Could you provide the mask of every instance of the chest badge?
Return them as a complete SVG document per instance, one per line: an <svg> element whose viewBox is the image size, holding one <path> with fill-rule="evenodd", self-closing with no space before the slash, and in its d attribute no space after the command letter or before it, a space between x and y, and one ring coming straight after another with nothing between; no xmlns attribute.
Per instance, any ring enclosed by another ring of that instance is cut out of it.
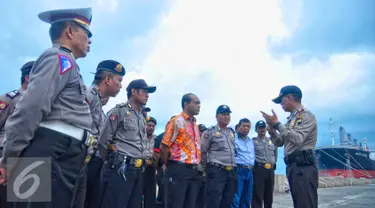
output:
<svg viewBox="0 0 375 208"><path fill-rule="evenodd" d="M272 145L273 144L271 140L269 140L269 145Z"/></svg>
<svg viewBox="0 0 375 208"><path fill-rule="evenodd" d="M215 132L217 133L214 135L219 136L221 135L220 132Z"/></svg>
<svg viewBox="0 0 375 208"><path fill-rule="evenodd" d="M130 116L132 115L132 113L128 111L127 110L127 115Z"/></svg>

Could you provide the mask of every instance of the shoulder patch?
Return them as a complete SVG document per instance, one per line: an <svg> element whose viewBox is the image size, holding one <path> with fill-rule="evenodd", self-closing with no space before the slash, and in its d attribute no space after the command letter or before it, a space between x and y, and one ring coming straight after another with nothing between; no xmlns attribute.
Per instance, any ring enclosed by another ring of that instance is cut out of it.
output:
<svg viewBox="0 0 375 208"><path fill-rule="evenodd" d="M58 56L60 64L60 75L61 75L67 72L72 69L74 65L73 64L73 63L68 57L64 55L58 54Z"/></svg>
<svg viewBox="0 0 375 208"><path fill-rule="evenodd" d="M113 114L111 114L109 118L110 118L111 121L113 121L117 120L117 115Z"/></svg>
<svg viewBox="0 0 375 208"><path fill-rule="evenodd" d="M0 100L0 110L3 110L7 108L9 104L7 102Z"/></svg>
<svg viewBox="0 0 375 208"><path fill-rule="evenodd" d="M121 103L116 105L117 108L121 108L126 106L126 103Z"/></svg>
<svg viewBox="0 0 375 208"><path fill-rule="evenodd" d="M14 90L12 91L7 93L6 95L12 99L18 96L19 94L20 96L20 92L18 90Z"/></svg>

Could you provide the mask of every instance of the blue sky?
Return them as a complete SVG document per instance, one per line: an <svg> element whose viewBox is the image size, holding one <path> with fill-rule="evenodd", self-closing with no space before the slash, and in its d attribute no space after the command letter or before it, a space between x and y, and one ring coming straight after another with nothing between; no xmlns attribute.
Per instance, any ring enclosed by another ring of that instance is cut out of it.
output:
<svg viewBox="0 0 375 208"><path fill-rule="evenodd" d="M371 149L375 150L375 128L373 124L375 117L374 97L375 59L375 2L370 0L354 1L340 1L307 0L281 1L274 0L252 1L186 1L182 0L170 1L157 0L146 1L95 0L77 1L35 0L37 1L15 1L3 3L0 12L0 18L4 20L0 37L1 50L0 55L1 71L3 79L0 83L0 91L4 93L19 87L20 68L26 61L36 59L40 53L51 45L48 35L49 25L36 18L38 13L50 9L93 6L92 30L93 34L91 51L86 58L78 60L85 82L89 85L93 78L92 73L99 62L106 59L118 60L128 69L124 81L124 89L131 79L144 78L149 84L158 86L157 92L150 96L149 105L152 109L151 115L159 121L157 133L161 133L167 119L181 111L180 100L183 93L194 92L201 98L202 106L198 121L208 126L215 124L214 114L218 105L227 103L232 109L232 127L240 118L247 117L254 123L262 118L259 112L275 110L283 122L289 114L282 111L281 107L272 103L271 99L276 96L283 85L292 84L299 85L304 94L303 102L305 106L315 113L318 120L319 130L318 146L330 144L328 120L331 116L337 144L338 140L338 131L340 124L357 139L366 137ZM117 103L126 101L125 91L123 90L116 98L112 98L105 109L109 109ZM280 156L277 173L284 173L285 167ZM280 148L280 155L284 153Z"/></svg>

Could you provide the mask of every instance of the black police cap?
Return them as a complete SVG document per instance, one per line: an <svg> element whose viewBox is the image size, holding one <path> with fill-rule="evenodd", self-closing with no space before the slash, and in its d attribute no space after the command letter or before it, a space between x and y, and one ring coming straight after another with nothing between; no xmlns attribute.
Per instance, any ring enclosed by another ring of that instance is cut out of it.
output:
<svg viewBox="0 0 375 208"><path fill-rule="evenodd" d="M141 79L137 79L132 81L131 81L126 89L128 92L132 90L130 89L147 89L148 91L148 93L154 93L156 90L156 86L148 86L146 82L144 81L146 80Z"/></svg>
<svg viewBox="0 0 375 208"><path fill-rule="evenodd" d="M22 76L27 75L29 74L35 62L36 61L30 61L26 63L21 67L21 68L20 70L22 74Z"/></svg>
<svg viewBox="0 0 375 208"><path fill-rule="evenodd" d="M221 105L217 108L216 113L217 114L224 113L225 112L232 113L232 112L229 107L230 106L225 105Z"/></svg>
<svg viewBox="0 0 375 208"><path fill-rule="evenodd" d="M302 99L302 92L300 88L294 85L290 85L283 87L280 91L279 96L271 100L273 101L273 102L277 104L281 103L282 97L289 94L294 94L300 96Z"/></svg>
<svg viewBox="0 0 375 208"><path fill-rule="evenodd" d="M255 126L255 130L256 129L259 127L266 127L266 123L262 120L261 120L257 122Z"/></svg>
<svg viewBox="0 0 375 208"><path fill-rule="evenodd" d="M97 67L96 72L102 71L103 70L108 71L117 75L124 76L126 72L125 73L125 69L119 62L112 60L105 60L101 62L100 62Z"/></svg>

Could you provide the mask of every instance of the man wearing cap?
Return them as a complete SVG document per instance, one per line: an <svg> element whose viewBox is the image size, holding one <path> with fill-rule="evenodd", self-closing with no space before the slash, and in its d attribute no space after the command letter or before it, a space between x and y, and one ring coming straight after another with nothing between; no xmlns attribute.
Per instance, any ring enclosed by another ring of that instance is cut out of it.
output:
<svg viewBox="0 0 375 208"><path fill-rule="evenodd" d="M235 165L235 148L234 144L235 132L231 127L227 127L231 119L230 115L231 111L227 105L220 105L216 111L216 115L217 125L208 128L203 134L201 145L201 155L202 157L201 164L206 173L206 185L207 189L206 204L206 208L230 208L235 194L237 190L237 179Z"/></svg>
<svg viewBox="0 0 375 208"><path fill-rule="evenodd" d="M150 107L143 107L142 110L143 115L144 113L145 118L147 118L148 117L148 113L152 110L151 109Z"/></svg>
<svg viewBox="0 0 375 208"><path fill-rule="evenodd" d="M200 100L194 93L189 93L182 96L181 104L183 112L171 119L166 128L161 147L161 155L163 162L163 171L167 171L165 175L167 175L169 183L167 184L168 188L168 201L167 203L169 208L174 208L195 207L196 202L201 183L199 179L198 166L200 164L201 156L200 147L201 143L198 125L197 125L195 116L199 114L200 108Z"/></svg>
<svg viewBox="0 0 375 208"><path fill-rule="evenodd" d="M14 113L8 118L5 129L7 141L4 149L1 173L2 177L1 183L5 182L6 174L5 167L10 177L8 179L11 183L21 170L21 166L7 164L8 158L19 157L43 157L51 159L52 195L51 202L34 202L30 201L23 203L16 203L14 207L69 207L73 198L75 185L84 161L87 148L85 144L87 134L91 129L92 119L90 114L89 105L85 102L86 90L76 59L85 57L89 51L91 33L89 27L92 14L91 7L81 9L68 9L48 11L38 14L41 20L51 24L49 33L53 46L43 52L35 62L30 77L28 88L18 103Z"/></svg>
<svg viewBox="0 0 375 208"><path fill-rule="evenodd" d="M255 149L255 155L256 159L255 164L253 176L253 187L252 208L262 208L264 202L264 208L271 208L273 201L274 179L274 174L275 166L277 159L277 147L272 143L271 139L266 136L267 131L266 128L266 123L261 120L256 123L255 128L258 135L253 138Z"/></svg>
<svg viewBox="0 0 375 208"><path fill-rule="evenodd" d="M2 156L3 152L3 148L5 141L5 125L6 121L8 118L13 112L17 103L20 99L24 93L24 92L27 88L29 81L29 74L31 70L34 63L34 61L30 61L25 64L21 67L21 85L20 89L11 91L5 94L0 96L0 159ZM6 207L6 187L1 185L0 186L0 207Z"/></svg>
<svg viewBox="0 0 375 208"><path fill-rule="evenodd" d="M144 208L151 208L155 207L156 185L156 163L157 163L156 159L154 155L154 145L156 136L154 133L157 122L155 118L151 117L147 117L147 127L146 131L147 135L146 152L146 165L144 173L143 189L144 201Z"/></svg>
<svg viewBox="0 0 375 208"><path fill-rule="evenodd" d="M239 121L238 125L238 131L235 137L235 146L236 156L235 158L237 170L237 175L238 185L236 194L233 201L232 208L245 208L250 207L251 203L252 196L253 178L253 168L255 160L255 155L254 144L252 140L248 135L250 132L251 127L251 123L249 119L244 118Z"/></svg>
<svg viewBox="0 0 375 208"><path fill-rule="evenodd" d="M102 173L101 194L103 198L102 204L102 208L107 208L141 207L141 203L143 183L143 171L145 164L145 160L147 157L147 123L141 108L148 103L149 93L155 93L156 87L152 86L148 86L146 82L142 79L138 79L130 82L127 88L127 94L128 102L117 105L110 110L102 128L98 143L99 147L106 151L102 156L105 162L103 166Z"/></svg>
<svg viewBox="0 0 375 208"><path fill-rule="evenodd" d="M92 122L90 138L91 138L87 156L86 155L85 162L86 164L90 165L89 161L96 152L96 148L94 148L96 144L100 134L100 129L104 120L102 117L103 113L102 112L103 103L102 105L102 98L115 97L119 92L122 87L121 82L125 73L125 69L119 62L112 60L104 60L98 64L95 75L93 83L87 93L86 98L87 103L89 104L93 122ZM79 202L77 207L83 207L86 198L88 207L92 208L100 205L97 203L90 203L96 201L99 196L92 194L96 194L95 186L91 188L88 187L87 191L86 196L82 198L83 195L79 196ZM89 177L86 175L92 175L84 167L85 173L82 179L82 185L86 186L86 183L85 177ZM90 181L91 183L93 178L92 177ZM96 180L100 180L97 177ZM87 184L89 187L91 184ZM93 174L97 173L95 171Z"/></svg>
<svg viewBox="0 0 375 208"><path fill-rule="evenodd" d="M298 86L290 85L282 88L278 97L272 100L277 104L281 104L283 110L290 113L290 114L285 125L280 123L277 116L272 109L272 115L261 112L266 121L271 127L268 129L273 143L277 146L284 146L284 161L287 167L286 170L294 205L294 207L301 208L318 208L318 197L317 193L318 183L318 172L314 155L314 151L317 140L317 122L313 113L301 105L302 93Z"/></svg>

